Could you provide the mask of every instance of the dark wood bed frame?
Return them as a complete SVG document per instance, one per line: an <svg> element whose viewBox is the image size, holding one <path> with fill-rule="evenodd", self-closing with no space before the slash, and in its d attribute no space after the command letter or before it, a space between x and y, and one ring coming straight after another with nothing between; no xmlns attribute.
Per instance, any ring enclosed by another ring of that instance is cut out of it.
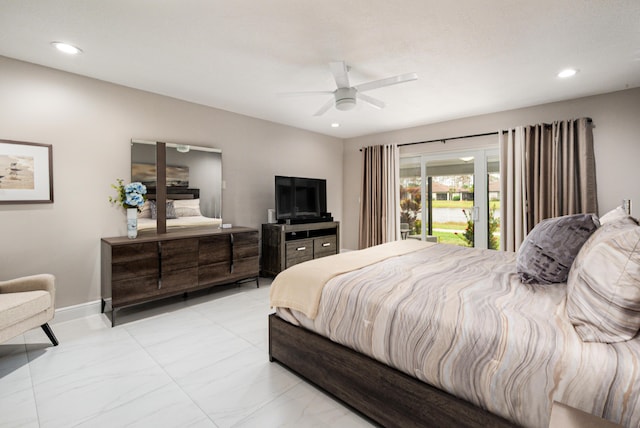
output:
<svg viewBox="0 0 640 428"><path fill-rule="evenodd" d="M514 427L512 423L487 411L420 381L392 368L307 330L284 321L275 314L270 314L269 319L269 361L276 361L327 392L382 426L387 427Z"/></svg>

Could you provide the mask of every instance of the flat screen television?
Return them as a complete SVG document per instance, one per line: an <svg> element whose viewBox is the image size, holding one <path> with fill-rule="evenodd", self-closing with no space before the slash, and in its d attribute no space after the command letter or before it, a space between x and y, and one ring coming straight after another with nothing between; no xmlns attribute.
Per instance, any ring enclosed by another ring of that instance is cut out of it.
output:
<svg viewBox="0 0 640 428"><path fill-rule="evenodd" d="M317 221L322 221L326 216L326 180L309 178L276 176L275 181L276 218L279 223L301 223Z"/></svg>

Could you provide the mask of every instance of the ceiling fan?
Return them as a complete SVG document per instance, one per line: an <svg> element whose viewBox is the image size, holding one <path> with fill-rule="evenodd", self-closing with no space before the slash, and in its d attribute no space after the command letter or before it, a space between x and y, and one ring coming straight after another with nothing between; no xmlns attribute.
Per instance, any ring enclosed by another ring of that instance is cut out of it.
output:
<svg viewBox="0 0 640 428"><path fill-rule="evenodd" d="M381 109L385 107L385 103L382 101L363 93L364 92L384 87L416 80L418 77L416 73L409 73L386 78L365 83L353 86L350 85L348 74L349 68L344 61L338 61L334 62L330 62L330 68L336 83L337 89L333 91L313 91L288 93L284 94L294 96L301 95L324 94L333 94L332 98L327 101L313 116L320 116L327 112L334 105L339 110L345 111L355 108L357 99L367 103L376 108Z"/></svg>

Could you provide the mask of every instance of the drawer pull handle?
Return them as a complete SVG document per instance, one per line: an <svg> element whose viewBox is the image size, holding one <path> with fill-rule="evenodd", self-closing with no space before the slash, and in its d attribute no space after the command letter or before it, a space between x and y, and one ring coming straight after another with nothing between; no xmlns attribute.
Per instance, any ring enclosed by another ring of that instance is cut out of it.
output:
<svg viewBox="0 0 640 428"><path fill-rule="evenodd" d="M322 243L322 247L328 247L332 244L329 243Z"/></svg>
<svg viewBox="0 0 640 428"><path fill-rule="evenodd" d="M306 250L306 247L304 246L300 247L297 247L296 250L298 251L302 251Z"/></svg>

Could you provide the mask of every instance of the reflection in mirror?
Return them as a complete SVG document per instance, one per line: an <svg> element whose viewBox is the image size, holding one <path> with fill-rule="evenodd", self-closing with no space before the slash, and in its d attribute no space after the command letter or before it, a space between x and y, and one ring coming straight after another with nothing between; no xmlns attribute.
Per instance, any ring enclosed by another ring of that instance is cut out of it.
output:
<svg viewBox="0 0 640 428"><path fill-rule="evenodd" d="M221 150L182 144L166 143L167 225L167 229L201 226L219 226L221 222L222 179ZM139 216L138 223L138 230L156 229L155 203L156 181L155 142L133 140L131 147L131 160L132 181L140 181L148 187L148 201Z"/></svg>

